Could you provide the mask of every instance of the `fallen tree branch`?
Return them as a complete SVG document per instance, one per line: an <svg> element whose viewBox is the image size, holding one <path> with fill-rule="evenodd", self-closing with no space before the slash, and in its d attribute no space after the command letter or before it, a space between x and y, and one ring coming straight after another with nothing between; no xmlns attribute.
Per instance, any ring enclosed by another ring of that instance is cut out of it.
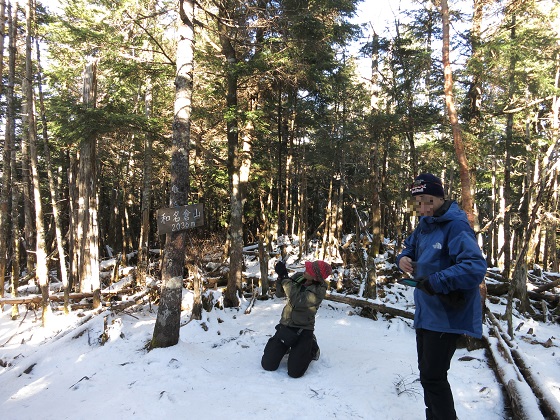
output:
<svg viewBox="0 0 560 420"><path fill-rule="evenodd" d="M408 319L414 319L414 314L410 312L400 309L391 307L381 304L375 303L365 299L356 297L352 297L346 296L331 292L326 295L324 299L347 304L354 307L367 307L375 310L379 312L395 316L399 316Z"/></svg>
<svg viewBox="0 0 560 420"><path fill-rule="evenodd" d="M244 313L246 314L250 314L251 312L255 302L258 295L258 290L259 289L255 288L250 302L247 308Z"/></svg>

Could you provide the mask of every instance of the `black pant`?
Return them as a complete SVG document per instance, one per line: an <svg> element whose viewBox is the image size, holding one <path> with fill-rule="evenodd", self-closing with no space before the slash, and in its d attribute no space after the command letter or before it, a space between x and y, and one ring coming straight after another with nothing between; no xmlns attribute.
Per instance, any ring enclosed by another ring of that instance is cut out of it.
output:
<svg viewBox="0 0 560 420"><path fill-rule="evenodd" d="M426 420L456 420L456 415L452 392L448 380L447 375L452 357L456 349L456 345L459 335L455 334L438 332L421 329L417 329L416 334L418 361L418 365L420 373L420 379L424 392L424 399L426 407Z"/></svg>
<svg viewBox="0 0 560 420"><path fill-rule="evenodd" d="M282 359L286 353L290 350L288 357L288 375L294 378L298 378L304 375L318 347L314 339L313 331L309 330L302 330L297 342L290 348L281 342L278 338L277 333L269 339L265 347L261 362L262 367L266 370L271 371L277 370ZM294 332L299 329L294 328Z"/></svg>

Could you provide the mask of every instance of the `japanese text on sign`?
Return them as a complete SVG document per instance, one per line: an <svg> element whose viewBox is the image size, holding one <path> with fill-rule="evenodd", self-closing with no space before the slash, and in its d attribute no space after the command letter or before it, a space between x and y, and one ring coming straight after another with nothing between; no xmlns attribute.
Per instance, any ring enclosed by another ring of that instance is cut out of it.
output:
<svg viewBox="0 0 560 420"><path fill-rule="evenodd" d="M197 204L157 210L157 224L158 232L160 235L184 230L204 225L203 211L203 204L199 203Z"/></svg>

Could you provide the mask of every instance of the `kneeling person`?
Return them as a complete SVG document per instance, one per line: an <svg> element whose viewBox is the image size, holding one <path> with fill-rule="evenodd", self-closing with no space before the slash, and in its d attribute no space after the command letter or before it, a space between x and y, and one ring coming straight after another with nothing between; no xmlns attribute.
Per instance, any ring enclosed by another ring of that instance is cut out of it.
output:
<svg viewBox="0 0 560 420"><path fill-rule="evenodd" d="M319 350L314 334L315 318L319 306L326 295L327 286L326 279L333 273L330 265L323 261L305 262L305 272L297 273L290 277L284 263L280 260L275 267L278 277L276 295L280 297L287 296L288 300L283 310L280 322L276 327L276 333L270 338L265 347L261 362L262 367L266 370L273 371L277 369L284 355L289 351L288 362L288 375L295 378L303 376L312 360L318 360Z"/></svg>

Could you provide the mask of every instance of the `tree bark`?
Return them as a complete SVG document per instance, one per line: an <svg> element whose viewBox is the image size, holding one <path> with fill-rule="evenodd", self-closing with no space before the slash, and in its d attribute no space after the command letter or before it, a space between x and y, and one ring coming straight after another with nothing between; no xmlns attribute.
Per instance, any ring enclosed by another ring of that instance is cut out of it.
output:
<svg viewBox="0 0 560 420"><path fill-rule="evenodd" d="M33 81L32 50L32 41L34 21L34 9L33 0L28 0L26 4L26 61L25 72L26 76L23 84L25 93L26 113L26 118L27 126L25 131L28 139L31 176L35 209L35 232L36 236L35 240L36 250L35 254L36 266L36 277L42 293L42 323L45 327L49 321L50 309L48 299L49 293L48 282L47 254L46 250L42 203L39 178L37 143L37 130L35 120Z"/></svg>
<svg viewBox="0 0 560 420"><path fill-rule="evenodd" d="M34 253L35 247L35 232L33 208L33 195L31 189L31 172L29 158L29 142L28 137L25 133L22 138L21 145L21 190L23 198L23 213L24 217L23 244L26 252L23 256L26 264L26 268L28 272L34 271L36 258ZM22 120L24 128L28 124L26 120L27 116L27 112L22 109Z"/></svg>
<svg viewBox="0 0 560 420"><path fill-rule="evenodd" d="M189 272L189 277L193 278L193 306L191 311L192 319L198 320L202 320L202 312L203 308L202 297L202 279L197 267L193 264L188 264L187 268Z"/></svg>
<svg viewBox="0 0 560 420"><path fill-rule="evenodd" d="M11 4L8 7L8 15L9 19L8 26L10 35L9 40L9 63L8 90L6 95L7 105L7 116L5 130L6 132L4 142L2 179L2 189L0 193L0 298L4 297L5 280L7 268L7 258L8 246L10 234L9 230L10 210L10 197L12 180L11 165L11 152L13 140L11 127L14 125L13 98L13 72L15 73L15 37L16 31L12 29L14 24L11 14ZM2 76L4 32L4 22L5 4L4 0L0 0L0 40L2 48L0 51L0 81ZM2 83L0 83L0 89L2 89Z"/></svg>
<svg viewBox="0 0 560 420"><path fill-rule="evenodd" d="M12 248L11 287L11 295L16 297L19 284L20 261L21 259L20 250L20 239L19 222L18 218L20 211L19 205L21 193L18 187L17 158L15 143L16 136L15 129L15 114L14 95L15 73L16 50L17 34L17 7L14 7L12 16L11 4L8 8L9 30L10 34L9 41L9 58L8 81L6 96L7 103L6 138L9 142L10 157L9 167L4 167L6 171L10 172L12 178L7 182L11 183L11 218L12 222L11 239ZM19 309L17 304L12 307L12 319L16 319L19 315ZM0 281L2 292L4 289L4 272ZM6 231L5 243L7 242L11 232Z"/></svg>
<svg viewBox="0 0 560 420"><path fill-rule="evenodd" d="M321 251L318 259L325 259L327 254L328 246L328 240L330 236L330 231L332 227L332 223L333 191L333 177L331 177L329 184L329 190L327 200L327 206L325 210L325 217L323 234L321 246Z"/></svg>
<svg viewBox="0 0 560 420"><path fill-rule="evenodd" d="M78 223L78 229L82 234L77 246L79 246L81 259L79 263L80 292L94 292L94 309L100 305L100 288L98 247L97 194L97 141L95 133L90 133L80 144L77 181L79 198ZM97 88L97 58L91 58L84 72L83 95L83 103L86 108L95 108L96 104Z"/></svg>
<svg viewBox="0 0 560 420"><path fill-rule="evenodd" d="M277 89L278 100L277 112L278 150L278 161L277 165L278 177L277 183L278 197L277 205L278 207L277 236L288 235L288 216L287 199L288 193L287 189L288 183L287 163L288 149L288 134L287 125L285 122L284 108L282 99L283 95L283 87L280 83Z"/></svg>
<svg viewBox="0 0 560 420"><path fill-rule="evenodd" d="M6 4L5 0L0 0L0 80L3 80L4 72L3 74L4 66L4 39L6 35L5 31L6 25L5 26L6 20ZM3 94L5 91L3 83L0 83L0 94ZM8 15L10 12L8 9Z"/></svg>
<svg viewBox="0 0 560 420"><path fill-rule="evenodd" d="M243 204L245 183L242 177L242 155L240 157L238 107L238 100L237 91L238 79L236 66L237 58L232 38L227 27L223 22L231 18L230 13L236 9L228 0L220 4L218 26L220 43L226 62L226 107L231 116L226 121L228 146L228 173L230 193L229 254L230 262L228 284L224 296L224 306L229 307L239 307L238 291L241 287L242 280L243 258L242 252L243 244Z"/></svg>
<svg viewBox="0 0 560 420"><path fill-rule="evenodd" d="M372 139L372 145L370 149L369 163L370 169L370 179L371 203L370 207L371 215L371 227L372 237L369 252L375 257L380 251L380 246L383 236L381 209L381 204L379 192L382 188L381 165L381 160L379 155L380 149L380 135L373 122L369 128ZM379 47L378 35L374 31L374 38L372 42L371 68L370 93L370 112L372 116L379 113L379 68ZM359 227L361 232L362 226Z"/></svg>
<svg viewBox="0 0 560 420"><path fill-rule="evenodd" d="M504 276L507 280L511 274L512 246L511 219L510 207L511 205L511 156L510 146L513 140L513 135L514 113L508 113L506 123L505 143L504 180L504 199L506 210L504 214ZM505 313L508 325L508 332L513 338L513 298L515 294L514 285L512 280L508 297ZM508 81L509 98L513 96L515 89L515 84L516 56L512 51L510 58ZM516 39L516 16L512 14L511 20L510 41Z"/></svg>
<svg viewBox="0 0 560 420"><path fill-rule="evenodd" d="M446 107L452 131L456 157L458 161L461 184L461 202L463 210L466 212L471 226L475 226L476 222L476 218L474 212L474 201L472 196L470 175L468 161L464 149L461 128L459 123L453 95L453 87L452 70L450 60L450 23L448 3L447 0L441 0L441 12L443 27L442 36L443 36L442 59L444 71L444 90Z"/></svg>
<svg viewBox="0 0 560 420"><path fill-rule="evenodd" d="M304 167L304 163L302 160L301 164L298 202L299 200L299 212L298 235L300 239L299 243L298 258L300 258L308 251L307 240L308 219L307 194L307 172ZM302 153L301 160L305 159L305 150Z"/></svg>
<svg viewBox="0 0 560 420"><path fill-rule="evenodd" d="M150 133L146 133L144 139L143 179L141 205L141 220L139 244L138 250L137 277L138 284L143 288L146 284L146 279L149 261L148 257L149 251L150 215L152 188L151 190L152 178L152 157L153 135ZM148 75L146 82L145 103L145 114L146 118L151 118L153 111L153 85L151 75ZM155 2L150 2L150 10L154 11ZM150 51L152 61L154 57L154 52Z"/></svg>
<svg viewBox="0 0 560 420"><path fill-rule="evenodd" d="M81 251L80 246L82 234L80 228L79 215L77 175L78 171L77 167L78 163L77 157L74 152L70 152L68 158L69 162L69 166L67 174L69 207L69 239L68 243L69 253L69 288L79 290L80 280L80 273L79 269L81 258Z"/></svg>
<svg viewBox="0 0 560 420"><path fill-rule="evenodd" d="M258 240L258 253L259 257L260 279L260 289L262 297L268 296L268 265L269 259L265 244L266 240L266 235L260 233Z"/></svg>
<svg viewBox="0 0 560 420"><path fill-rule="evenodd" d="M190 120L192 107L193 74L194 58L194 2L190 0L180 0L179 7L178 38L176 61L175 95L171 171L170 206L174 207L187 204L190 192L189 183L189 146L191 134ZM164 262L162 272L162 289L156 322L151 343L151 348L168 347L177 344L179 340L182 293L186 246L187 231L180 231L167 234L164 252Z"/></svg>
<svg viewBox="0 0 560 420"><path fill-rule="evenodd" d="M44 158L47 169L47 173L51 203L53 214L57 247L59 258L59 267L61 279L64 289L64 293L67 298L70 291L69 286L68 273L66 265L66 255L64 247L64 241L62 233L62 228L61 211L59 203L59 192L56 184L52 167L51 156L47 128L46 112L43 98L42 85L42 78L40 52L38 40L36 40L37 61L38 69L38 86L40 109L43 129L42 134L44 145ZM65 299L64 306L64 313L69 314L68 299Z"/></svg>

